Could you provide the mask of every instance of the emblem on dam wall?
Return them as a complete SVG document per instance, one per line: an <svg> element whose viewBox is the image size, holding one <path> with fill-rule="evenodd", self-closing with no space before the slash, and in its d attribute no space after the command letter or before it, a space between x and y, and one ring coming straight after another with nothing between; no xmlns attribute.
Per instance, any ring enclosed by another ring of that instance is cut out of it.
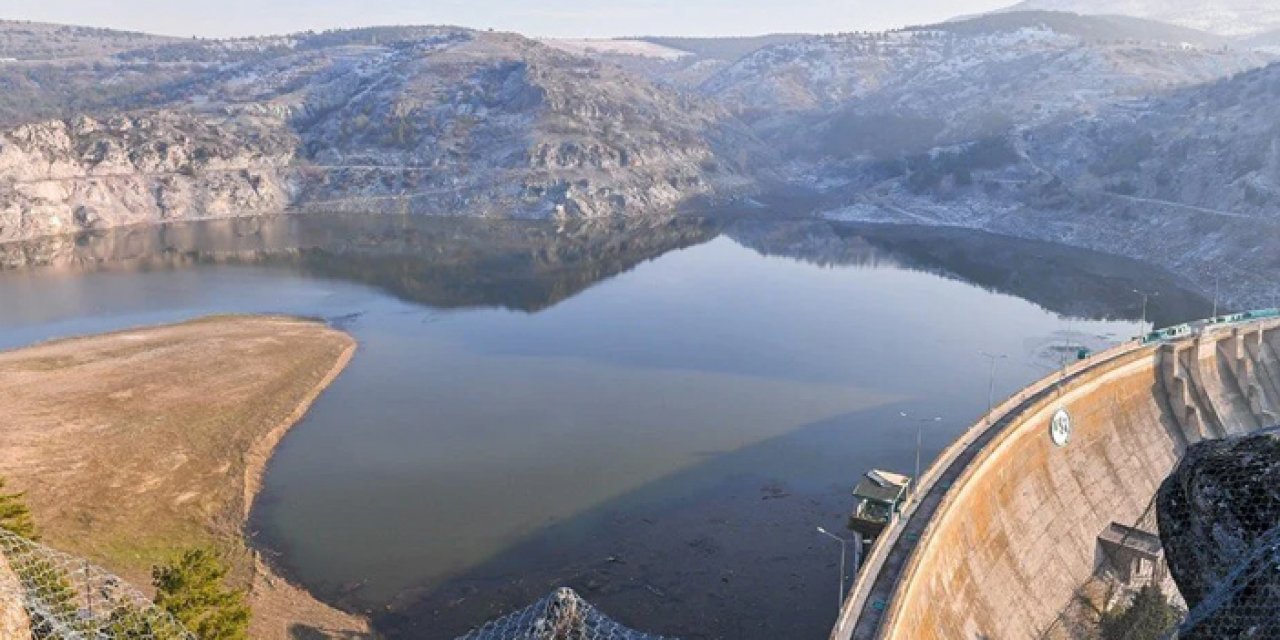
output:
<svg viewBox="0 0 1280 640"><path fill-rule="evenodd" d="M1066 409L1059 409L1053 416L1050 426L1050 435L1054 444L1060 447L1064 447L1069 443L1072 433L1073 424L1071 416Z"/></svg>

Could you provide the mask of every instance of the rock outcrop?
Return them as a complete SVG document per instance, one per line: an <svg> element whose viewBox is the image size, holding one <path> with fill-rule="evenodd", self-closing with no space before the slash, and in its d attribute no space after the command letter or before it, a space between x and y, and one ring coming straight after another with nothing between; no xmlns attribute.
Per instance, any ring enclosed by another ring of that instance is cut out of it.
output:
<svg viewBox="0 0 1280 640"><path fill-rule="evenodd" d="M31 624L30 619L19 595L25 592L25 588L18 577L13 571L6 557L0 553L0 637L9 640L31 640Z"/></svg>
<svg viewBox="0 0 1280 640"><path fill-rule="evenodd" d="M101 120L85 117L24 125L0 134L0 241L147 222L218 217L282 210L291 200L291 187L285 172L295 143L290 133L247 120L218 123L192 115L171 111L116 116Z"/></svg>
<svg viewBox="0 0 1280 640"><path fill-rule="evenodd" d="M1171 572L1192 612L1187 638L1265 638L1280 632L1280 539L1280 433L1275 432L1240 439L1208 441L1193 445L1172 475L1162 485L1157 496L1159 528Z"/></svg>

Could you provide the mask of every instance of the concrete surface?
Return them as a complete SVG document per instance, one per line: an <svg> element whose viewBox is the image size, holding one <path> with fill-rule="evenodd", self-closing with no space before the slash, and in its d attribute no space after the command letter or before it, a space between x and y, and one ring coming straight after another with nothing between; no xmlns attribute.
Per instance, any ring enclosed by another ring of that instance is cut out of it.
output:
<svg viewBox="0 0 1280 640"><path fill-rule="evenodd" d="M1133 522L1146 512L1159 485L1176 464L1189 442L1247 433L1280 421L1280 321L1269 321L1205 328L1197 335L1160 344L1127 343L1056 373L1010 398L944 452L920 481L921 498L876 542L831 638L966 639L1039 638L1049 634L1079 587L1093 575L1100 561L1097 538L1112 522ZM1049 421L1058 409L1069 410L1074 422L1070 443L1058 448L1049 437Z"/></svg>

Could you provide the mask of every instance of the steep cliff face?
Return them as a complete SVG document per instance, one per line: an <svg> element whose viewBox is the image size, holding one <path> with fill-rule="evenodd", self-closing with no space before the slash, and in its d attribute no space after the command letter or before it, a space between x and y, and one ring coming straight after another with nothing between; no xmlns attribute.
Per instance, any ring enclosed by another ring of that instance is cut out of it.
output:
<svg viewBox="0 0 1280 640"><path fill-rule="evenodd" d="M1179 637L1198 638L1262 638L1280 630L1280 609L1274 605L1280 596L1280 484L1280 433L1233 440L1205 442L1192 446L1174 473L1163 483L1157 496L1160 534L1172 574L1192 611L1191 631Z"/></svg>
<svg viewBox="0 0 1280 640"><path fill-rule="evenodd" d="M84 117L24 125L0 134L0 241L128 224L279 211L289 204L293 190L286 171L296 141L286 130L250 120L216 121L188 114L160 112L116 116L103 120Z"/></svg>

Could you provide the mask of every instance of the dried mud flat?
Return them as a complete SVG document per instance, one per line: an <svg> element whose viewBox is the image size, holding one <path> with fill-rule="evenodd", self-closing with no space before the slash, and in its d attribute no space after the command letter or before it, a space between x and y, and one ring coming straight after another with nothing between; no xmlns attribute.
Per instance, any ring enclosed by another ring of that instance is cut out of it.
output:
<svg viewBox="0 0 1280 640"><path fill-rule="evenodd" d="M356 350L353 338L317 322L285 317L218 316L178 324L55 341L0 354L0 473L14 489L25 491L46 544L91 559L144 589L150 584L150 568L184 547L211 544L233 561L235 579L250 588L254 617L251 638L269 640L292 638L363 638L369 635L367 622L327 606L273 573L244 540L244 525L263 470L276 444L342 370Z"/></svg>

